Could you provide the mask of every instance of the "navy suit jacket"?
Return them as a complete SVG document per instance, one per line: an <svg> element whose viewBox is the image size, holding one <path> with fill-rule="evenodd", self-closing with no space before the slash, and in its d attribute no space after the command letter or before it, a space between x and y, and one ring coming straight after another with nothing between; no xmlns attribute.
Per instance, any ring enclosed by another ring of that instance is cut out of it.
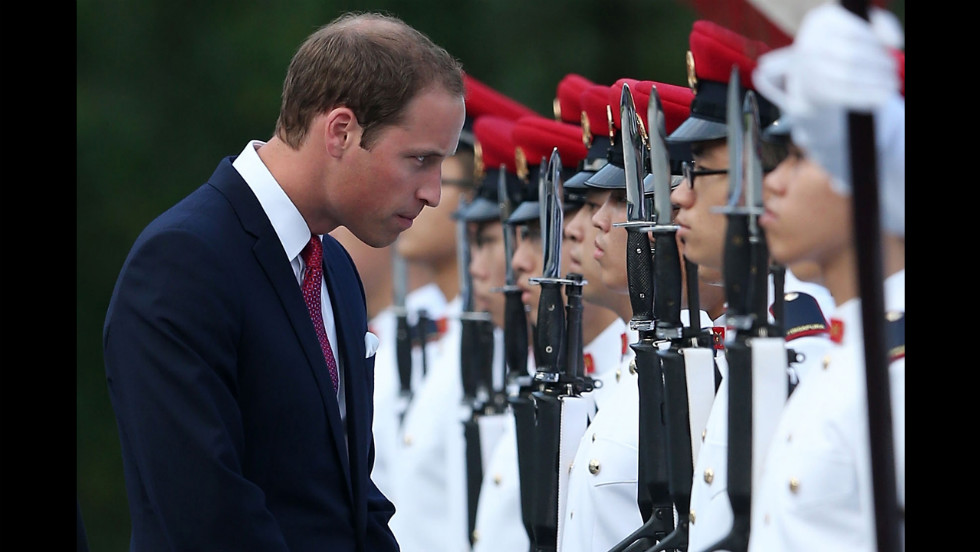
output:
<svg viewBox="0 0 980 552"><path fill-rule="evenodd" d="M372 433L374 357L365 358L366 313L363 287L350 256L331 235L324 238L324 276L331 295L346 402L346 434L323 356L298 283L278 237L254 194L227 158L222 160L209 181L150 223L135 242L123 266L109 304L103 334L106 377L119 429L132 528L131 550L274 551L398 551L398 546L387 524L395 509L369 478L375 455Z"/></svg>

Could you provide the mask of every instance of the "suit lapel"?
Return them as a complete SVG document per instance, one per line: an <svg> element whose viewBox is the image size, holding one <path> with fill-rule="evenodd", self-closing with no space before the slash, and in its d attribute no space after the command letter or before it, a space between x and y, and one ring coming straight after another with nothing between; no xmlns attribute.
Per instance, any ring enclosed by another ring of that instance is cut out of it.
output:
<svg viewBox="0 0 980 552"><path fill-rule="evenodd" d="M324 256L324 273L331 300L337 331L346 397L348 450L350 455L350 470L354 470L351 479L354 483L353 494L357 495L364 492L359 483L363 478L358 470L367 464L366 427L365 398L372 399L367 390L364 334L367 324L362 289L356 275L353 263L341 245L332 236L326 235L323 240Z"/></svg>
<svg viewBox="0 0 980 552"><path fill-rule="evenodd" d="M209 181L227 198L238 214L244 229L256 238L253 250L257 261L262 268L279 298L301 346L310 363L313 376L324 404L335 450L346 475L348 492L352 493L350 482L350 465L338 403L328 373L326 363L311 324L308 311L295 276L285 255L279 238L258 201L232 164L232 157L222 161ZM331 288L331 299L344 296L344 292L334 292ZM334 318L338 321L338 340L340 340L342 326L340 318ZM352 349L345 340L340 348L345 352ZM349 364L348 358L344 358L342 365ZM334 311L336 317L338 310L335 304ZM361 343L362 355L365 344Z"/></svg>

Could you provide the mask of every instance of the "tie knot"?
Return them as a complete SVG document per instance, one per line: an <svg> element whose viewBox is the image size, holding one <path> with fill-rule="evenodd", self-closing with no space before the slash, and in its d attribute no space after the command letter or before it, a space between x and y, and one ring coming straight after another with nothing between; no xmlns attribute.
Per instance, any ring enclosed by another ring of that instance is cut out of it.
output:
<svg viewBox="0 0 980 552"><path fill-rule="evenodd" d="M311 267L320 266L322 259L322 244L319 238L315 235L313 235L308 243L301 252L301 255L307 267Z"/></svg>

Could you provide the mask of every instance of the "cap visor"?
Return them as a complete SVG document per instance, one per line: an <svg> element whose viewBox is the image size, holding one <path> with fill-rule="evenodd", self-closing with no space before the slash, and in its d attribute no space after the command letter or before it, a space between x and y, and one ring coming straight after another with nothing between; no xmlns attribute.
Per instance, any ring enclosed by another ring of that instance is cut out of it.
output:
<svg viewBox="0 0 980 552"><path fill-rule="evenodd" d="M713 121L692 116L688 118L672 133L667 138L667 143L705 141L723 138L727 138L727 128L726 124Z"/></svg>
<svg viewBox="0 0 980 552"><path fill-rule="evenodd" d="M506 222L509 224L522 224L534 220L540 220L540 209L539 202L535 201L525 201L520 204L513 212Z"/></svg>
<svg viewBox="0 0 980 552"><path fill-rule="evenodd" d="M611 163L603 167L591 176L587 178L585 182L587 186L598 188L611 189L625 188L626 185L624 168L615 165Z"/></svg>
<svg viewBox="0 0 980 552"><path fill-rule="evenodd" d="M586 180L594 174L594 171L580 171L572 176L562 184L566 188L583 189L587 189Z"/></svg>
<svg viewBox="0 0 980 552"><path fill-rule="evenodd" d="M461 211L454 212L454 218L468 222L479 222L499 219L500 213L499 205L485 198L479 197L473 200L466 208Z"/></svg>

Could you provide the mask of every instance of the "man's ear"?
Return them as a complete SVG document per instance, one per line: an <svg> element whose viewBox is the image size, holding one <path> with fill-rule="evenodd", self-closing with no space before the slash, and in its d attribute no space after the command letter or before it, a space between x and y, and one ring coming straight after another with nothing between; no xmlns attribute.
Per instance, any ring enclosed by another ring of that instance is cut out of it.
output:
<svg viewBox="0 0 980 552"><path fill-rule="evenodd" d="M325 146L329 154L336 157L342 156L344 151L351 147L355 147L359 144L361 128L352 111L346 107L338 107L324 115L324 125L323 129Z"/></svg>

